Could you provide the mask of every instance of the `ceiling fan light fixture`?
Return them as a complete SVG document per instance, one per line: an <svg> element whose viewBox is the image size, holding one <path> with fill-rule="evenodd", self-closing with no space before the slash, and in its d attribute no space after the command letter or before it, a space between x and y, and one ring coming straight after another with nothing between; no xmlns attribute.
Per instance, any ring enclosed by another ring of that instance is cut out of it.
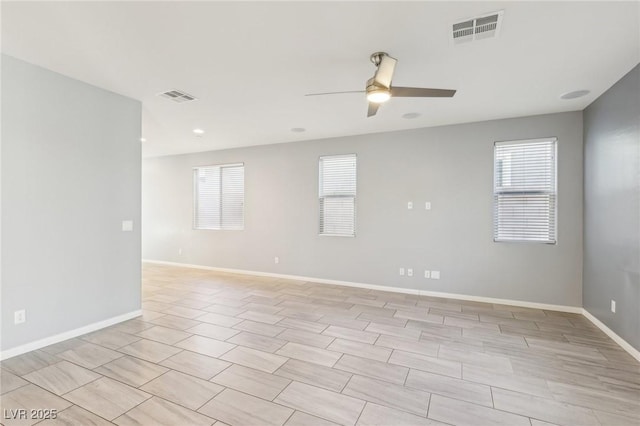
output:
<svg viewBox="0 0 640 426"><path fill-rule="evenodd" d="M374 103L383 103L387 101L391 98L391 92L387 89L375 89L367 92L367 101Z"/></svg>

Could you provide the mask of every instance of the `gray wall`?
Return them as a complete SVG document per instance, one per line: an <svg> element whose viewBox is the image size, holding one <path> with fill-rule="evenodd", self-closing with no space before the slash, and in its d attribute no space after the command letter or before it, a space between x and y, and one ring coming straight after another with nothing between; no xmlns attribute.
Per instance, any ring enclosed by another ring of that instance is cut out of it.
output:
<svg viewBox="0 0 640 426"><path fill-rule="evenodd" d="M575 306L582 306L582 118L581 111L523 118L238 149L148 159L143 162L143 258L149 259L340 280L389 286ZM559 152L559 228L557 245L493 243L492 236L493 141L557 136ZM244 161L246 178L245 231L216 231L192 230L192 166ZM357 237L318 237L318 157L324 154L357 153L358 160ZM424 279L423 269L441 270L441 280ZM399 277L398 267L414 268L414 277ZM432 211L424 210L424 201L432 201ZM415 210L407 210L407 201L414 201ZM280 264L274 264L274 256L279 256Z"/></svg>
<svg viewBox="0 0 640 426"><path fill-rule="evenodd" d="M585 189L584 230L584 289L583 302L586 309L633 346L640 351L640 65L638 65L587 108L584 113L585 159L584 181ZM617 305L615 314L610 311L610 299L615 300Z"/></svg>
<svg viewBox="0 0 640 426"><path fill-rule="evenodd" d="M137 101L100 89L3 55L2 60L2 240L2 287L1 291L2 323L0 347L4 350L140 309L140 216L141 204L140 183L141 165L140 142L141 104ZM17 309L26 309L27 323L14 326L13 315ZM132 218L135 225L134 232L122 232L121 221Z"/></svg>

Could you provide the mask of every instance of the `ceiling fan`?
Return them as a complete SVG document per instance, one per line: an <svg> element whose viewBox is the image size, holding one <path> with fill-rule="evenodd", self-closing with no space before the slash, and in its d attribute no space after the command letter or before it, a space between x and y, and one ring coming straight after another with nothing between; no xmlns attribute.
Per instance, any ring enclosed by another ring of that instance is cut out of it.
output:
<svg viewBox="0 0 640 426"><path fill-rule="evenodd" d="M392 97L453 97L457 90L436 89L430 88L400 87L391 85L393 75L397 60L384 52L375 52L370 57L371 62L373 62L377 69L373 77L366 82L366 90L362 91L349 91L308 94L304 96L311 96L328 95L350 93L366 93L368 104L367 118L376 114L381 104L387 101Z"/></svg>

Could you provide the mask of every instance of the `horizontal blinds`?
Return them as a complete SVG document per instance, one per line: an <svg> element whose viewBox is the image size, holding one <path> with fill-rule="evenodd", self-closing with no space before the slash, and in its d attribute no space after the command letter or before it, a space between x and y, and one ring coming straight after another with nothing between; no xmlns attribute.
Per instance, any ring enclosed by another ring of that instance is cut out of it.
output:
<svg viewBox="0 0 640 426"><path fill-rule="evenodd" d="M320 234L329 235L340 235L351 236L355 235L355 209L356 187L356 155L337 155L321 157L319 163L319 188L320 210Z"/></svg>
<svg viewBox="0 0 640 426"><path fill-rule="evenodd" d="M527 241L555 243L556 239L556 138L542 140L495 143L494 174L494 240L499 241Z"/></svg>
<svg viewBox="0 0 640 426"><path fill-rule="evenodd" d="M244 221L244 166L240 164L200 167L194 169L194 229L243 229Z"/></svg>
<svg viewBox="0 0 640 426"><path fill-rule="evenodd" d="M244 166L234 166L232 167L222 167L222 210L222 229L243 229L244 223Z"/></svg>

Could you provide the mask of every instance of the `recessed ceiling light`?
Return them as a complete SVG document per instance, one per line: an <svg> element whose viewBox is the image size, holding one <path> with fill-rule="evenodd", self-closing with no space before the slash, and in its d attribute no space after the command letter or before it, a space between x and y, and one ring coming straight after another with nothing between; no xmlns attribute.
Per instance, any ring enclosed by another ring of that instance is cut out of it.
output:
<svg viewBox="0 0 640 426"><path fill-rule="evenodd" d="M306 131L306 129L304 128L298 127L294 127L296 128L291 128L291 131L295 133L301 133Z"/></svg>
<svg viewBox="0 0 640 426"><path fill-rule="evenodd" d="M422 115L420 113L412 112L411 113L407 113L402 115L402 118L407 119L413 119L417 118Z"/></svg>
<svg viewBox="0 0 640 426"><path fill-rule="evenodd" d="M578 90L576 91L568 92L561 95L560 98L561 99L567 100L582 97L590 93L590 91L588 90Z"/></svg>
<svg viewBox="0 0 640 426"><path fill-rule="evenodd" d="M146 142L146 139L144 138L140 138L140 142Z"/></svg>
<svg viewBox="0 0 640 426"><path fill-rule="evenodd" d="M204 130L200 129L201 128L197 128L193 130L193 133L197 136L201 136L205 133Z"/></svg>

